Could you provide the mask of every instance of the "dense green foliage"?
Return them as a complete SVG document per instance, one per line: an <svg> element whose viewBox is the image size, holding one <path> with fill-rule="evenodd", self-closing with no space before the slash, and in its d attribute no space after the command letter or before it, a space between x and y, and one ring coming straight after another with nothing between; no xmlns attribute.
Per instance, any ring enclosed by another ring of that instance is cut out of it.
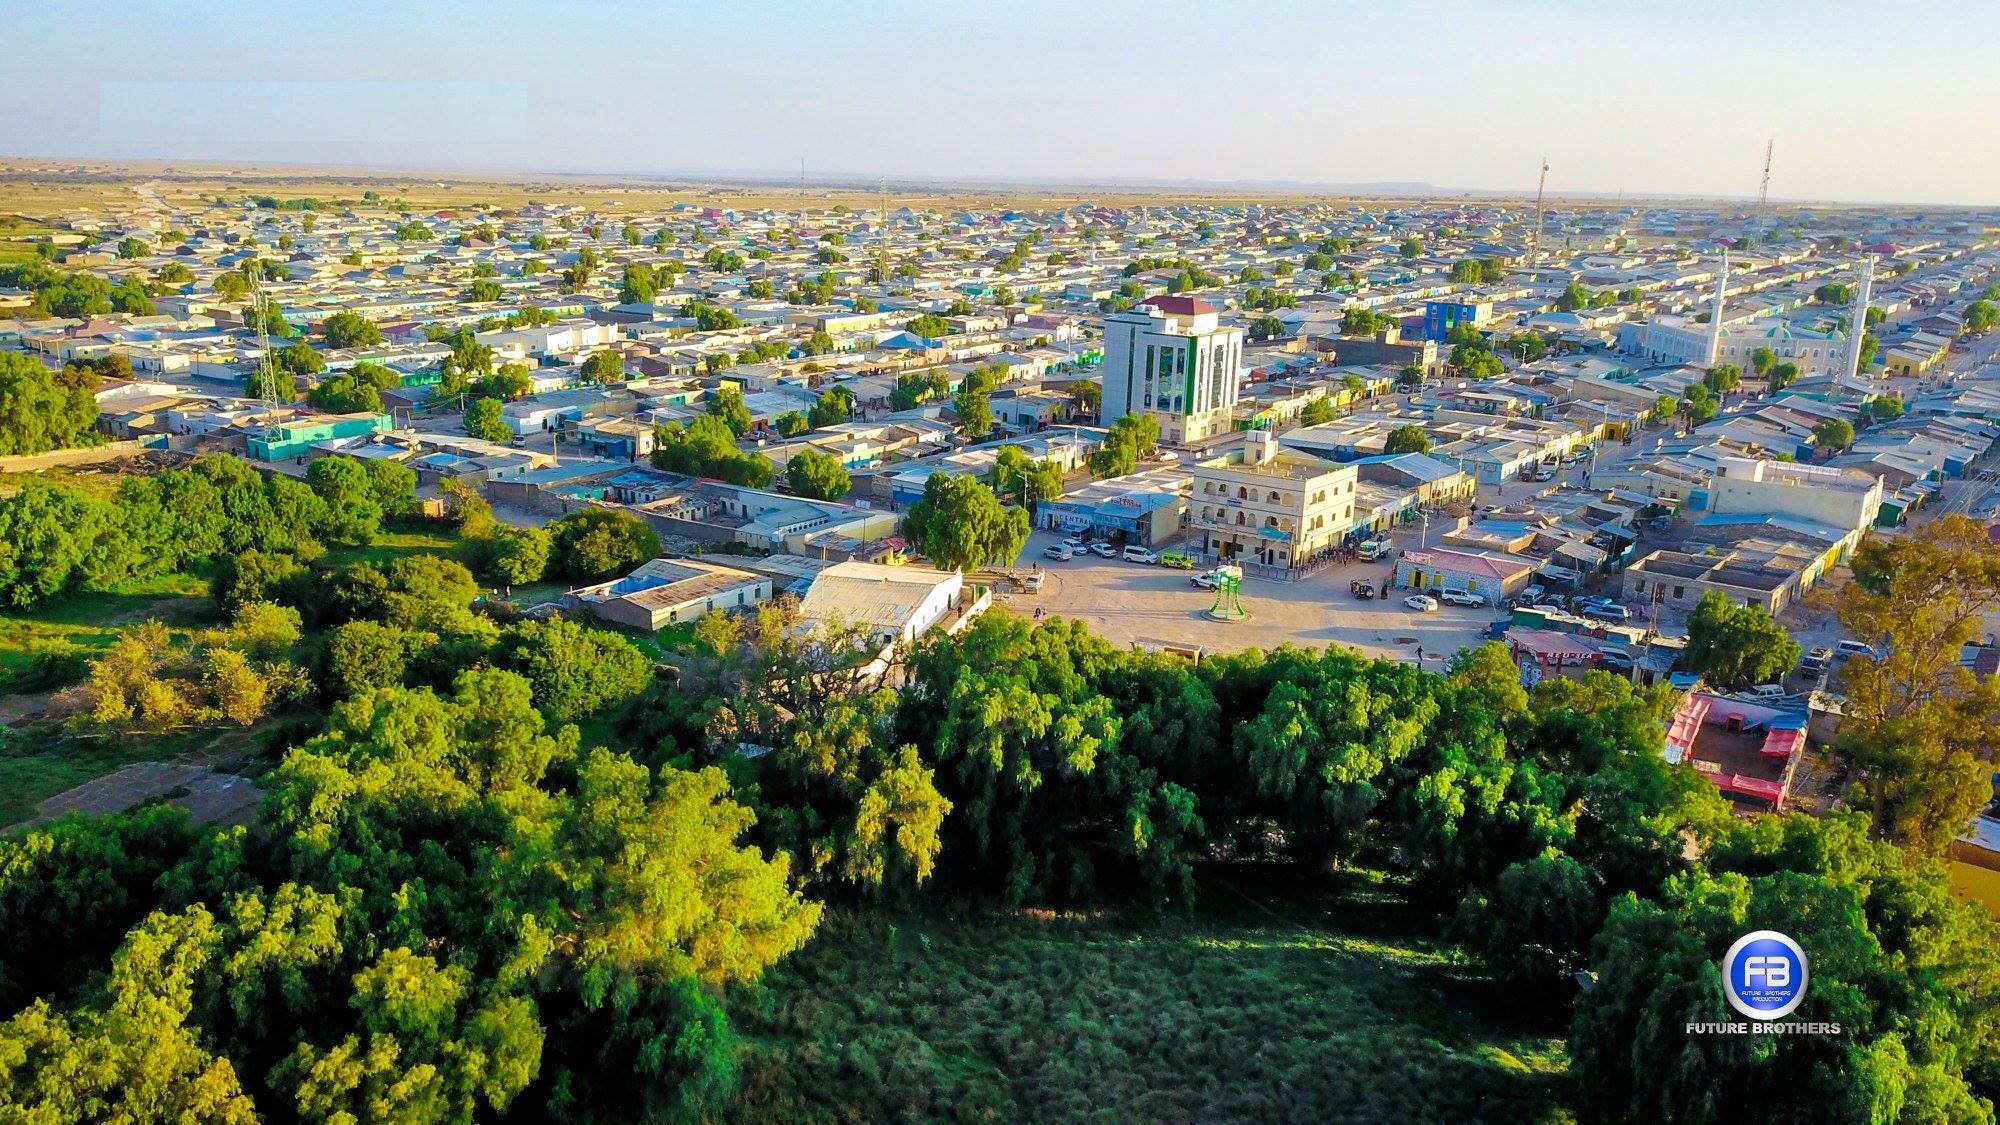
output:
<svg viewBox="0 0 2000 1125"><path fill-rule="evenodd" d="M1004 506L989 487L974 477L936 473L927 479L923 496L904 514L903 531L913 548L940 569L973 571L986 564L1010 564L1025 546L1030 530L1027 510Z"/></svg>
<svg viewBox="0 0 2000 1125"><path fill-rule="evenodd" d="M1681 666L1703 676L1711 685L1725 692L1778 680L1797 666L1804 650L1763 607L1738 605L1719 591L1706 591L1687 621L1687 645Z"/></svg>
<svg viewBox="0 0 2000 1125"><path fill-rule="evenodd" d="M34 454L84 443L90 439L99 414L95 394L100 382L96 370L76 364L54 371L30 356L0 352L0 455Z"/></svg>
<svg viewBox="0 0 2000 1125"><path fill-rule="evenodd" d="M97 587L131 577L175 572L193 563L252 550L291 552L314 542L365 543L372 539L384 518L399 515L414 503L415 474L405 466L335 456L314 463L306 483L278 474L264 475L240 460L222 455L199 458L187 469L125 479L116 498L110 501L34 480L0 503L0 603L28 608L71 591Z"/></svg>
<svg viewBox="0 0 2000 1125"><path fill-rule="evenodd" d="M646 522L632 513L608 508L587 507L573 512L548 526L552 556L560 573L566 577L581 581L594 581L617 576L661 554L659 537Z"/></svg>
<svg viewBox="0 0 2000 1125"><path fill-rule="evenodd" d="M1033 621L998 610L914 645L893 691L869 672L877 650L858 629L808 627L784 601L663 635L666 668L618 632L483 601L468 566L436 554L367 553L383 521L407 517L415 482L406 469L327 457L301 482L221 458L126 483L116 503L36 483L4 503L7 590L44 598L151 567L214 560L221 627L134 626L90 664L91 722L122 729L257 720L281 700L308 712L249 829L199 829L159 809L37 829L0 847L0 1117L554 1119L1030 1117L1461 1119L1551 1115L1564 1095L1590 1120L1729 1120L1761 1095L1790 1119L1984 1120L1999 1072L1988 919L1948 895L1934 853L1964 821L1996 690L1967 684L1956 644L2000 602L2000 579L1978 526L1962 519L1861 552L1842 623L1887 647L1849 663L1843 750L1871 771L1872 818L1738 820L1707 779L1660 756L1674 693L1597 673L1526 688L1500 646L1460 652L1445 675L1340 649L1255 651L1190 661L1116 647L1069 620ZM470 489L446 486L465 561L485 575L606 579L659 554L658 536L630 512L586 506L540 531L501 528ZM1796 1019L1841 1021L1845 1036L1693 1039L1681 1023L1726 1018L1714 961L1733 938L1760 926L1790 931L1813 952L1815 985ZM1027 519L977 480L937 475L910 514L910 540L935 561L970 566L1018 552ZM1550 1030L1569 1020L1575 1087L1554 1081ZM1025 489L1039 470L1015 449L1004 484ZM841 903L826 939L802 951L819 920L819 899Z"/></svg>
<svg viewBox="0 0 2000 1125"><path fill-rule="evenodd" d="M805 449L790 458L786 467L786 482L791 491L799 495L822 500L837 500L848 493L852 485L850 476L837 456L814 449Z"/></svg>
<svg viewBox="0 0 2000 1125"><path fill-rule="evenodd" d="M761 488L769 485L776 474L771 461L760 453L738 449L736 435L726 417L711 413L695 418L685 425L679 422L669 422L655 428L655 445L649 459L654 467L693 476L707 476L744 486ZM740 394L734 402L741 408Z"/></svg>

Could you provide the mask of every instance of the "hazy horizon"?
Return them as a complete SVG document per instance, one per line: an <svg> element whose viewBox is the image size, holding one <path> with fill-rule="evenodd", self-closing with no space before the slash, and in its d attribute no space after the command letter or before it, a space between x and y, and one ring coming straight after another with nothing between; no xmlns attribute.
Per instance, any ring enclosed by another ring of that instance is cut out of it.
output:
<svg viewBox="0 0 2000 1125"><path fill-rule="evenodd" d="M160 3L12 11L17 70L0 102L0 155L22 158L212 162L522 174L789 180L803 160L808 179L1284 190L1347 185L1486 194L1531 194L1544 151L1555 195L1755 199L1767 140L1776 138L1770 196L1781 201L1989 205L2000 151L1980 112L2000 95L2000 78L1977 54L2000 24L2000 7L1963 11L1927 3L1892 12L1855 3L1732 6L1707 0L1654 9L1610 8L1560 0L1521 4L1266 4L1253 20L1179 0L1068 8L1036 2L960 12L892 2L856 14L776 2L679 11L629 4L356 5L318 22L236 0L199 5Z"/></svg>

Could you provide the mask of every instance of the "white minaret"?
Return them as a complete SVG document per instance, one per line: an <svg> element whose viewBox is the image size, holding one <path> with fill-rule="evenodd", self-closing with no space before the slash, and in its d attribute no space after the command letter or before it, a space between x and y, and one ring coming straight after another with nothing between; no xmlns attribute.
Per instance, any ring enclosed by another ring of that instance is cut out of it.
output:
<svg viewBox="0 0 2000 1125"><path fill-rule="evenodd" d="M1719 359L1728 272L1728 250L1724 249L1721 257L1711 315L1705 366L1715 366Z"/></svg>
<svg viewBox="0 0 2000 1125"><path fill-rule="evenodd" d="M1854 302L1849 317L1849 331L1847 371L1851 378L1861 375L1861 353L1863 337L1867 329L1867 313L1871 296L1872 280L1876 259L1874 255L1868 255L1863 259Z"/></svg>

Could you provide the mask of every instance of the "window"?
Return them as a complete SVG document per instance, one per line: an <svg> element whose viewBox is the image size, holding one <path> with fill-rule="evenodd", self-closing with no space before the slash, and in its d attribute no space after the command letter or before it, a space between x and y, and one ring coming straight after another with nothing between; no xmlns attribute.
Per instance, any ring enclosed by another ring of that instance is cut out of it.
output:
<svg viewBox="0 0 2000 1125"><path fill-rule="evenodd" d="M1678 600L1684 599L1686 589L1682 586L1675 586L1673 589L1673 599Z"/></svg>

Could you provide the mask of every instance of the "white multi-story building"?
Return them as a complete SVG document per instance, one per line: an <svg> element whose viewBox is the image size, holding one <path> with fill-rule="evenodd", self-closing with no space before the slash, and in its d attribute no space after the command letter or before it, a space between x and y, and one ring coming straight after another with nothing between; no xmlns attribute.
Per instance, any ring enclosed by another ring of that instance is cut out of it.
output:
<svg viewBox="0 0 2000 1125"><path fill-rule="evenodd" d="M1108 426L1127 414L1151 414L1159 424L1161 441L1172 444L1196 442L1229 429L1239 393L1244 330L1219 325L1219 309L1198 297L1157 295L1127 312L1106 317L1101 420Z"/></svg>
<svg viewBox="0 0 2000 1125"><path fill-rule="evenodd" d="M1221 560L1290 568L1310 563L1341 543L1354 528L1358 472L1354 464L1341 464L1279 445L1267 431L1246 432L1242 448L1196 464L1188 503L1191 528L1201 537L1204 553Z"/></svg>

